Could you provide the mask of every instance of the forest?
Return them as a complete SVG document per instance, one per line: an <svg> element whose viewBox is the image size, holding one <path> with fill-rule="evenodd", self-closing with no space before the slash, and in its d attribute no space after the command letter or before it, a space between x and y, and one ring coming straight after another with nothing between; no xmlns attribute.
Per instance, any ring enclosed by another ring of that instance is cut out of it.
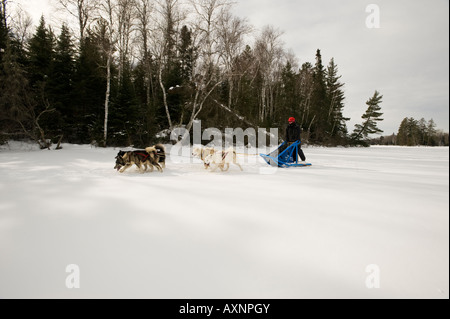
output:
<svg viewBox="0 0 450 319"><path fill-rule="evenodd" d="M337 63L333 58L325 64L319 48L311 61L298 66L297 58L282 42L283 31L269 25L257 33L246 19L232 15L233 2L226 0L189 0L187 4L176 0L58 0L59 9L79 23L75 28L63 23L57 33L42 17L37 28L33 29L31 20L26 12L9 13L8 0L0 0L0 142L13 138L30 138L44 148L49 148L50 144L63 142L107 146L145 146L158 141L168 142L167 136L174 128L181 127L191 130L195 120L202 120L204 127L213 127L223 130L228 127L254 128L263 127L285 129L287 117L294 116L302 129L302 138L306 143L331 146L368 145L374 143L370 135L383 133L376 124L383 120L381 106L383 96L377 90L367 101L361 122L350 132L347 126L349 119L344 116L345 98L344 87ZM432 146L431 139L440 145L439 139L431 138L428 131L427 143ZM407 145L424 142L423 138L413 141L406 141Z"/></svg>

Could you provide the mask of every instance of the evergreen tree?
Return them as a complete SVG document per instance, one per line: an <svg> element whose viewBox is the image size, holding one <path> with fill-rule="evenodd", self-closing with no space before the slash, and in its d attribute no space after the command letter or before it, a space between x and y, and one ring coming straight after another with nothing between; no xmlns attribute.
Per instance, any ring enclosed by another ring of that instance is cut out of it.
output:
<svg viewBox="0 0 450 319"><path fill-rule="evenodd" d="M52 76L55 38L51 29L46 27L45 18L42 16L35 33L28 43L27 57L28 75L29 83L34 96L33 98L36 103L35 113L39 114L39 125L45 134L52 138L61 134L62 125L60 112L55 112L55 109L50 98L51 85L50 84ZM46 147L44 144L40 147Z"/></svg>
<svg viewBox="0 0 450 319"><path fill-rule="evenodd" d="M88 34L81 44L79 55L75 63L76 67L74 85L74 121L76 124L75 132L69 137L71 142L84 143L89 143L95 140L100 142L102 138L103 119L104 111L103 105L104 101L104 95L98 92L103 92L106 85L103 69L98 66L104 65L104 57L101 56L98 44L89 29Z"/></svg>
<svg viewBox="0 0 450 319"><path fill-rule="evenodd" d="M367 146L367 139L369 134L375 134L384 132L377 127L377 122L384 120L380 117L384 114L380 112L381 108L379 104L381 104L383 96L376 90L373 97L369 99L366 103L368 107L365 113L362 117L363 121L364 120L362 124L356 124L354 131L351 137L354 144L361 144Z"/></svg>
<svg viewBox="0 0 450 319"><path fill-rule="evenodd" d="M48 106L43 109L39 110L36 106L33 93L28 84L24 67L17 61L17 57L14 53L13 47L10 40L7 40L6 50L0 67L2 71L0 85L0 119L2 130L16 132L19 130L40 145L41 148L49 148L51 144L47 140L47 126L45 122L45 117L52 114L55 110Z"/></svg>
<svg viewBox="0 0 450 319"><path fill-rule="evenodd" d="M136 132L142 129L143 121L139 117L139 108L138 101L132 80L131 66L129 61L124 61L124 66L122 74L122 80L118 83L114 84L110 107L109 129L108 135L110 136L109 140L109 144L118 145L133 145L140 141L136 139ZM140 145L141 148L146 145Z"/></svg>
<svg viewBox="0 0 450 319"><path fill-rule="evenodd" d="M430 119L427 126L427 138L428 136L427 145L430 146L434 146L438 145L436 139L437 132L436 129L436 125L433 119Z"/></svg>
<svg viewBox="0 0 450 319"><path fill-rule="evenodd" d="M311 139L319 143L325 141L326 135L330 133L330 128L328 122L328 106L326 86L325 79L325 70L322 62L322 58L320 50L318 48L316 55L316 62L313 73L313 88L311 100L312 108L312 112L313 116L311 128Z"/></svg>
<svg viewBox="0 0 450 319"><path fill-rule="evenodd" d="M425 119L423 118L420 119L418 123L418 129L420 133L420 139L419 144L422 145L426 145L428 140L427 124Z"/></svg>
<svg viewBox="0 0 450 319"><path fill-rule="evenodd" d="M197 51L192 42L192 33L187 26L183 26L180 33L180 43L178 47L179 57L179 64L181 69L180 74L181 80L182 78L183 83L189 83L192 79L193 74L193 69L195 62L197 58Z"/></svg>
<svg viewBox="0 0 450 319"><path fill-rule="evenodd" d="M346 122L351 119L344 117L343 113L345 96L344 95L343 88L344 84L339 81L342 76L338 76L338 68L334 61L334 58L332 58L327 69L326 74L326 79L327 95L329 103L328 122L331 126L330 136L335 142L339 143L343 143L348 133Z"/></svg>
<svg viewBox="0 0 450 319"><path fill-rule="evenodd" d="M407 145L408 143L408 118L404 118L400 125L397 135L397 145Z"/></svg>
<svg viewBox="0 0 450 319"><path fill-rule="evenodd" d="M236 102L234 103L236 112L250 121L256 123L258 120L259 96L255 92L257 86L256 83L256 78L258 77L256 59L253 50L248 44L244 50L237 59L234 65L236 74L240 74L235 85L235 92Z"/></svg>
<svg viewBox="0 0 450 319"><path fill-rule="evenodd" d="M73 83L75 75L75 50L68 27L63 25L55 47L54 58L52 65L51 75L48 89L51 103L61 115L64 121L64 125L67 130L71 131L75 123L75 119Z"/></svg>
<svg viewBox="0 0 450 319"><path fill-rule="evenodd" d="M10 31L8 24L7 25L6 1L1 1L0 4L0 133L22 132L29 135L34 133L33 118L35 104L28 84L27 73L23 64L25 60L23 48ZM0 144L3 138L0 135Z"/></svg>
<svg viewBox="0 0 450 319"><path fill-rule="evenodd" d="M314 124L315 117L313 113L311 99L314 88L313 77L313 67L311 63L307 62L302 65L297 78L297 85L299 93L299 101L297 102L299 106L299 117L297 121L303 129L304 133L306 139L309 139L309 135L311 131L312 124Z"/></svg>
<svg viewBox="0 0 450 319"><path fill-rule="evenodd" d="M23 66L19 64L10 44L11 40L7 40L6 46L2 60L0 64L0 119L3 123L12 121L19 125L21 129L31 129L31 123L30 125L31 116L34 110L34 102L28 85L28 81L26 77L26 73Z"/></svg>
<svg viewBox="0 0 450 319"><path fill-rule="evenodd" d="M415 119L411 117L412 118L405 118L400 125L398 135L397 141L398 145L409 146L415 146L420 144L421 138L421 134L419 124Z"/></svg>
<svg viewBox="0 0 450 319"><path fill-rule="evenodd" d="M279 96L279 103L277 103L277 108L275 112L275 121L280 122L284 124L287 118L292 116L298 118L299 114L297 104L298 98L297 89L296 85L297 75L294 71L290 62L287 62L285 66L281 69L281 88Z"/></svg>
<svg viewBox="0 0 450 319"><path fill-rule="evenodd" d="M28 46L28 57L30 80L30 84L35 90L42 100L48 97L45 94L46 87L51 71L53 55L53 49L54 41L52 32L46 28L45 20L43 16L42 17L34 35L31 39Z"/></svg>

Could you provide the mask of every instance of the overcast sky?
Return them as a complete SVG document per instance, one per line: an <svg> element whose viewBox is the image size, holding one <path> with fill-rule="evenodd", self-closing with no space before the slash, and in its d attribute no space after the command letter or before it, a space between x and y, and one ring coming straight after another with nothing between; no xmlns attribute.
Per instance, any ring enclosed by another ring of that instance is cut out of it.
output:
<svg viewBox="0 0 450 319"><path fill-rule="evenodd" d="M321 49L324 64L334 57L345 85L346 101L344 115L351 118L348 127L351 132L355 124L362 122L361 117L367 108L365 103L377 89L384 97L382 105L385 120L379 124L385 135L396 133L403 118L408 117L434 119L438 129L449 130L449 0L374 0L370 1L356 0L237 0L233 12L239 16L245 18L258 30L267 25L271 25L284 31L283 39L286 49L292 49L298 58L300 65L305 62L314 63L316 49ZM50 3L55 0L10 0L20 4L32 15L36 24L42 12L48 21L55 21ZM368 4L377 4L380 10L380 28L370 29L366 26L366 20L369 15L366 11Z"/></svg>

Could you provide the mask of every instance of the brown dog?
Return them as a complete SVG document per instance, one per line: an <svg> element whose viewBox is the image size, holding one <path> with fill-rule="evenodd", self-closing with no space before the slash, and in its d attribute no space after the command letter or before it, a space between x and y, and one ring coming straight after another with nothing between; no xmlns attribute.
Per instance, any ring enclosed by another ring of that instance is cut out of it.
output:
<svg viewBox="0 0 450 319"><path fill-rule="evenodd" d="M166 160L165 147L160 144L154 146L146 148L145 150L139 150L124 152L126 151L121 151L117 154L116 159L116 164L114 168L121 173L125 172L129 168L134 165L136 165L141 173L144 173L150 167L152 172L155 166L159 172L163 172L163 169L160 164L161 162L165 169L165 158Z"/></svg>

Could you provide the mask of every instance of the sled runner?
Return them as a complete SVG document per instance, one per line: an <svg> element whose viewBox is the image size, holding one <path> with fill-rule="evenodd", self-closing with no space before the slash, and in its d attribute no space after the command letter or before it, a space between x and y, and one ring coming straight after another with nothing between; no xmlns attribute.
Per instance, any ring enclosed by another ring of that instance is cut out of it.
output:
<svg viewBox="0 0 450 319"><path fill-rule="evenodd" d="M269 165L273 166L284 167L282 168L291 167L301 167L312 166L312 164L299 162L298 157L298 149L301 143L302 142L298 141L287 147L287 142L282 143L276 150L268 154L259 154Z"/></svg>

